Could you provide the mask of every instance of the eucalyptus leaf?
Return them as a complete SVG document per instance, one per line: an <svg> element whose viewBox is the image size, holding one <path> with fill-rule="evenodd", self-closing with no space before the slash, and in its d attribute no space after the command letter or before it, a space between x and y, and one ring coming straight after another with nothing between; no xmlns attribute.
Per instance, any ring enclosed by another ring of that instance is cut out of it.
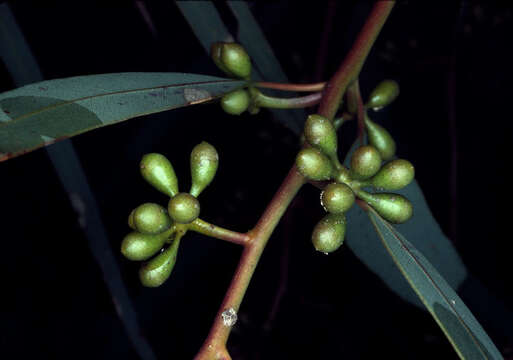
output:
<svg viewBox="0 0 513 360"><path fill-rule="evenodd" d="M411 240L415 247L431 262L454 289L458 289L467 277L467 271L462 261L451 242L443 233L440 227L434 218L428 206L425 198L417 182L415 180L404 188L393 192L403 195L413 203L413 217L404 224L396 225L397 229ZM354 253L369 269L375 273L396 293L405 300L423 309L425 309L418 297L401 274L382 245L374 230L366 213L357 206L353 206L347 214L348 223L346 236L348 245ZM359 145L358 141L353 144L345 160L345 164L349 166L349 160L353 152Z"/></svg>
<svg viewBox="0 0 513 360"><path fill-rule="evenodd" d="M501 354L478 322L467 307L451 287L425 257L389 223L378 215L370 206L368 214L383 244L398 268L441 328L461 359L502 359Z"/></svg>
<svg viewBox="0 0 513 360"><path fill-rule="evenodd" d="M81 76L40 82L9 91L0 94L0 161L8 159L84 132L139 116L206 102L221 96L226 93L244 86L246 82L203 75L182 73L117 73L99 75Z"/></svg>

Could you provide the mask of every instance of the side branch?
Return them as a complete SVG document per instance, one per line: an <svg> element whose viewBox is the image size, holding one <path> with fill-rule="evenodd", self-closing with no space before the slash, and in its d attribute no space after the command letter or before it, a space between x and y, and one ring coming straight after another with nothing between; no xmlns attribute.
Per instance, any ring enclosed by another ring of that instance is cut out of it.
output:
<svg viewBox="0 0 513 360"><path fill-rule="evenodd" d="M326 82L322 82L309 84L294 84L286 83L264 82L258 82L253 85L259 88L266 88L280 90L288 91L305 92L315 92L322 91L326 84Z"/></svg>
<svg viewBox="0 0 513 360"><path fill-rule="evenodd" d="M330 80L324 90L318 113L330 119L333 119L341 101L342 97L350 83L357 78L365 60L389 14L394 6L395 1L377 1L374 5L372 10L357 38L353 46L335 74Z"/></svg>
<svg viewBox="0 0 513 360"><path fill-rule="evenodd" d="M250 237L246 234L233 231L211 224L198 218L188 225L188 229L202 234L207 236L234 243L241 245L245 245L250 241Z"/></svg>
<svg viewBox="0 0 513 360"><path fill-rule="evenodd" d="M276 226L299 189L305 182L305 178L297 171L295 166L293 166L261 217L254 229L248 232L251 241L246 244L236 271L229 288L214 321L213 325L207 338L195 359L197 360L230 359L226 349L226 343L232 327L224 324L222 313L228 309L233 309L237 312L256 267L269 238Z"/></svg>

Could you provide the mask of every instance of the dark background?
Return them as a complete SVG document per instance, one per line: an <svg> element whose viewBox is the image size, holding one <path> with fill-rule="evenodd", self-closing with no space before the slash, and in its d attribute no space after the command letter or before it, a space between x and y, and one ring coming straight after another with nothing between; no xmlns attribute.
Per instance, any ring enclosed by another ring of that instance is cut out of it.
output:
<svg viewBox="0 0 513 360"><path fill-rule="evenodd" d="M415 163L416 177L440 226L453 240L469 271L512 311L513 307L510 232L512 194L510 172L512 131L511 108L511 48L512 12L507 2L433 2L401 1L394 9L361 73L361 86L364 97L382 78L395 78L401 85L401 96L380 115L380 122L392 133L398 144L398 155ZM182 240L178 261L170 279L158 289L144 289L137 281L138 264L125 260L118 251L123 236L129 231L125 221L131 209L144 202L165 203L165 198L142 180L137 169L142 154L159 151L171 159L183 188L189 187L189 152L195 144L205 140L216 146L220 155L220 167L214 183L200 196L203 219L243 232L251 228L288 171L298 147L298 139L263 110L257 115L228 116L215 105L202 105L134 119L75 137L73 142L93 190L115 259L138 317L141 335L149 342L158 359L191 359L202 344L237 264L240 247L191 233ZM430 315L400 300L345 247L326 258L313 250L308 236L323 212L318 203L318 190L306 185L271 239L244 300L228 345L233 359L370 358L421 359L458 357ZM44 149L0 164L1 204L1 273L0 354L1 358L76 359L137 358L76 215ZM209 59L172 1L145 1L156 31L151 32L134 1L115 4L87 1L47 2L14 1L9 3L46 79L92 74L129 71L202 73L222 76ZM329 78L345 55L370 8L372 2L319 2L278 1L249 3L291 82L308 82ZM492 308L476 315L503 354L512 357L512 334L495 327L486 315ZM14 88L14 82L0 62L0 92ZM354 123L344 128L341 142L347 147L355 133ZM272 311L280 283L287 289L276 312ZM228 24L232 20L221 3L218 7Z"/></svg>

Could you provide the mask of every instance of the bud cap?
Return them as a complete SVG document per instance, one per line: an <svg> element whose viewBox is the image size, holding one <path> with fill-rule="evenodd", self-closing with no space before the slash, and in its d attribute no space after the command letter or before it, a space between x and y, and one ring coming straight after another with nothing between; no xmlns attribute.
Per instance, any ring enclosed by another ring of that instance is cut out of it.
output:
<svg viewBox="0 0 513 360"><path fill-rule="evenodd" d="M312 242L316 250L327 254L337 250L343 243L346 230L346 220L344 214L329 214L320 220L314 228L312 235Z"/></svg>
<svg viewBox="0 0 513 360"><path fill-rule="evenodd" d="M337 152L337 137L335 129L332 122L327 118L318 114L309 115L305 124L304 132L306 140L314 147L320 150L328 156L335 156Z"/></svg>
<svg viewBox="0 0 513 360"><path fill-rule="evenodd" d="M298 154L296 158L296 165L298 170L301 174L309 179L319 181L324 180L328 180L332 176L333 170L332 164L328 158L318 150L314 148L303 148Z"/></svg>
<svg viewBox="0 0 513 360"><path fill-rule="evenodd" d="M158 190L171 197L178 193L178 181L174 170L170 162L164 155L156 153L151 153L143 156L143 157L140 163L140 168L141 174L145 180Z"/></svg>
<svg viewBox="0 0 513 360"><path fill-rule="evenodd" d="M218 168L219 158L217 151L212 145L206 142L202 142L194 147L191 153L190 161L190 165L192 182L190 192L191 196L197 197L204 189L207 186L212 182Z"/></svg>
<svg viewBox="0 0 513 360"><path fill-rule="evenodd" d="M383 107L388 105L396 99L399 94L399 86L397 82L393 80L382 80L371 93L368 101L367 106L374 110L378 110Z"/></svg>

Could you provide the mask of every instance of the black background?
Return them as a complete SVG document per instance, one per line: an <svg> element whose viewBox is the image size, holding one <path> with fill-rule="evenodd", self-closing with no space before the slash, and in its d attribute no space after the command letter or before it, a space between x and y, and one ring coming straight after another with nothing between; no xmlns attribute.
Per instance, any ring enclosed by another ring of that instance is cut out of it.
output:
<svg viewBox="0 0 513 360"><path fill-rule="evenodd" d="M507 2L450 2L398 1L362 71L360 81L364 97L382 78L395 78L401 85L401 96L379 116L398 142L398 155L415 163L416 177L439 224L452 239L470 272L512 310L510 210L512 202L510 172L512 131L511 108L511 46L512 12ZM212 103L134 119L78 136L72 139L95 195L116 260L138 316L142 333L159 359L191 359L204 340L236 266L241 249L234 245L190 233L183 239L173 276L159 289L144 289L137 281L137 265L123 258L118 251L122 237L127 233L126 218L131 209L146 201L165 203L165 198L143 181L138 172L138 160L147 152L161 152L171 159L183 189L189 185L188 155L194 145L204 140L216 146L220 155L220 167L214 183L200 196L203 219L241 232L251 228L292 164L299 143L295 136L276 122L265 109L257 115L229 116ZM422 359L457 357L430 315L401 301L345 247L326 258L315 252L309 241L311 229L322 215L316 188L305 186L271 239L244 300L228 345L233 359L369 358ZM2 278L0 333L0 356L4 358L75 359L137 358L69 201L44 149L0 163L1 205L0 267ZM222 76L208 58L173 1L145 1L157 32L151 33L134 2L96 2L86 1L48 2L13 1L9 3L46 79L125 71L201 73ZM372 2L320 2L277 1L249 3L291 82L310 82L328 78L338 67L369 11ZM504 355L512 357L512 335L484 320L483 325ZM268 321L282 276L282 261L288 257L287 289L272 322ZM4 65L0 63L0 91L15 87ZM346 148L356 133L353 123L342 130L341 142ZM451 158L456 150L456 186L451 189ZM326 36L323 30L330 15L334 24ZM217 4L227 23L232 22L223 5ZM327 41L327 49L319 59L321 39Z"/></svg>

